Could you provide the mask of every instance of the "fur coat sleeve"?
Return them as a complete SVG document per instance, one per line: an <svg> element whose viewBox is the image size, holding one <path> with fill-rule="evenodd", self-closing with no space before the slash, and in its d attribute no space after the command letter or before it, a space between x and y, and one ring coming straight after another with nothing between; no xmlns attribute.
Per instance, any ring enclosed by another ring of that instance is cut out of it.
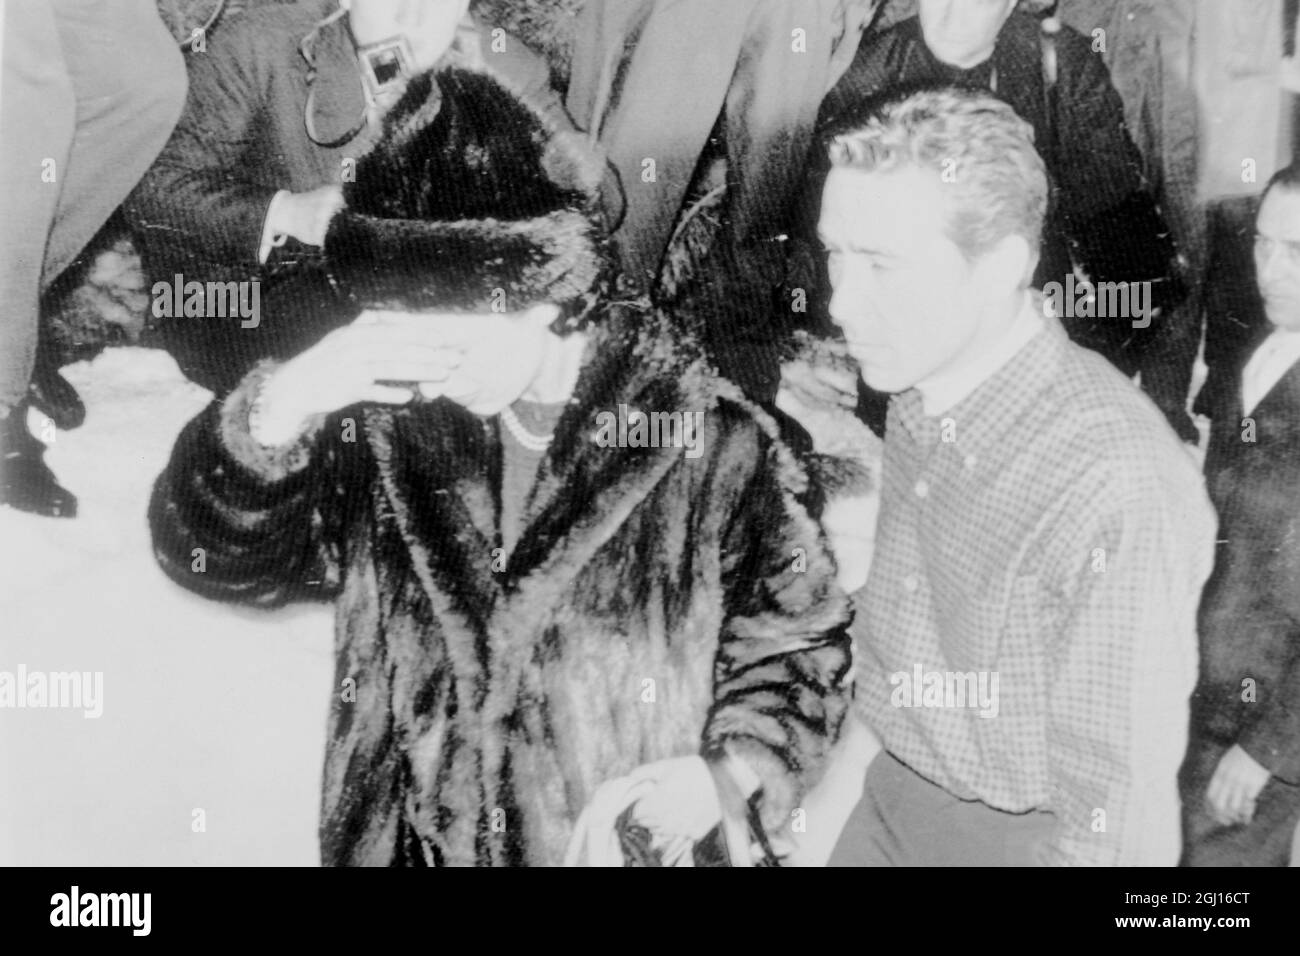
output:
<svg viewBox="0 0 1300 956"><path fill-rule="evenodd" d="M186 426L176 443L169 464L155 484L149 512L156 558L167 575L183 586L206 597L261 606L277 606L296 599L331 599L338 592L346 526L364 486L367 463L361 442L321 441L324 420L313 421L295 443L279 449L262 448L249 434L248 417L253 399L272 366L267 362L254 370L224 402L216 401ZM346 411L336 424L347 428Z"/></svg>
<svg viewBox="0 0 1300 956"><path fill-rule="evenodd" d="M736 498L740 503L725 538L723 629L715 668L714 701L704 732L704 756L717 756L723 749L745 760L763 781L761 814L765 827L774 834L787 825L796 802L820 777L829 744L835 740L849 703L846 683L850 654L845 596L834 586L829 554L822 549L819 530L792 492L789 477L795 469L785 448L775 443L757 449L759 463Z"/></svg>

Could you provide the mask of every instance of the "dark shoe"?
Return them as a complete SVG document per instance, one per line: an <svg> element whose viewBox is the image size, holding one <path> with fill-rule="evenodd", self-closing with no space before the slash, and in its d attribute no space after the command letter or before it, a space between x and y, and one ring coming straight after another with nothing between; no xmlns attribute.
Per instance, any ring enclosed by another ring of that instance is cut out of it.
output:
<svg viewBox="0 0 1300 956"><path fill-rule="evenodd" d="M58 428L65 431L77 428L84 422L86 412L84 404L73 386L65 379L54 365L46 362L38 362L33 372L28 394L31 404L48 416Z"/></svg>
<svg viewBox="0 0 1300 956"><path fill-rule="evenodd" d="M21 405L11 410L7 418L0 420L0 505L6 504L16 509L43 516L71 518L77 514L77 499L72 493L62 487L43 460L45 446L30 434L26 426L26 405Z"/></svg>

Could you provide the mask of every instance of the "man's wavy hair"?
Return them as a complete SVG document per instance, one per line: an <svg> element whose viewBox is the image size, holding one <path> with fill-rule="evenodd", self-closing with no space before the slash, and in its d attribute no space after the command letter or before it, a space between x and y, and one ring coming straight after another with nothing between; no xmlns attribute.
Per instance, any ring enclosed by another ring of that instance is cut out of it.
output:
<svg viewBox="0 0 1300 956"><path fill-rule="evenodd" d="M865 121L840 130L829 140L828 152L832 168L847 168L870 172L909 168L932 171L949 190L948 236L971 261L1011 234L1024 237L1036 252L1040 244L1049 198L1047 170L1035 147L1033 128L1008 105L986 92L944 87L901 94L886 101Z"/></svg>

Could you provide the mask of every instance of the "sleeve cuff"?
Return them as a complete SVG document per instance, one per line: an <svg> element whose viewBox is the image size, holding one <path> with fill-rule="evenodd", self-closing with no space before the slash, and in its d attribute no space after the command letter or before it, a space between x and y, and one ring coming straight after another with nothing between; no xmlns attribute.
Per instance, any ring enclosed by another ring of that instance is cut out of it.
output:
<svg viewBox="0 0 1300 956"><path fill-rule="evenodd" d="M716 759L725 757L742 763L753 775L754 780L761 786L762 794L759 806L761 820L765 829L770 833L778 832L788 825L791 814L800 795L797 777L774 750L752 737L729 737L707 749L706 756Z"/></svg>
<svg viewBox="0 0 1300 956"><path fill-rule="evenodd" d="M285 198L291 195L289 191L283 189L276 192L268 204L264 218L258 254L258 263L264 265L268 260L272 249L282 246L287 240L287 234L272 232L271 225L275 218L273 214L278 204L282 204Z"/></svg>
<svg viewBox="0 0 1300 956"><path fill-rule="evenodd" d="M1249 756L1266 769L1274 777L1290 785L1300 785L1300 753L1295 742L1289 739L1290 735L1285 733L1280 734L1263 720L1247 730L1238 740L1238 744ZM1286 740L1291 746L1278 746L1282 740Z"/></svg>
<svg viewBox="0 0 1300 956"><path fill-rule="evenodd" d="M250 429L250 416L263 384L278 365L270 361L264 361L254 368L225 400L219 411L219 427L223 445L235 462L261 480L269 483L281 481L305 469L311 463L313 446L324 420L324 416L315 416L308 421L295 439L281 446L269 447L262 445L254 438Z"/></svg>

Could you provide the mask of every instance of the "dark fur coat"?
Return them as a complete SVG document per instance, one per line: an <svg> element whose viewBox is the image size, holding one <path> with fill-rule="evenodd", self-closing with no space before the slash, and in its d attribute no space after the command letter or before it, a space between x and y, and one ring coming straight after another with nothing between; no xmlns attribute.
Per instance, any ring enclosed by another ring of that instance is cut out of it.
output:
<svg viewBox="0 0 1300 956"><path fill-rule="evenodd" d="M319 422L290 447L266 450L249 435L248 415L266 365L186 427L155 490L149 515L158 561L175 582L212 598L270 607L301 598L337 600L337 659L321 818L322 860L328 864L559 864L577 817L601 783L649 761L728 749L744 758L762 778L761 819L774 834L789 824L798 797L815 781L847 706L847 607L819 530L798 501L806 480L764 416L714 373L681 317L595 300L602 249L581 217L591 180L542 127L520 121L509 165L521 165L499 212L479 203L497 173L459 178L463 217L439 208L418 183L404 183L412 205L381 211L349 198L354 217L336 222L327 244L341 288L363 304L480 308L474 266L484 286L510 288L512 298L576 302L595 320L576 392L539 469L532 520L503 566L499 522L502 448L497 425L444 400L405 407L352 407ZM609 448L595 442L596 415L623 405L647 411L703 413L702 455L689 459L681 448ZM398 167L416 171L431 153L413 123L411 140L425 145L359 172L358 183L375 183ZM417 207L435 221L395 223ZM459 96L456 82L442 85L442 96ZM477 120L513 115L508 105Z"/></svg>

